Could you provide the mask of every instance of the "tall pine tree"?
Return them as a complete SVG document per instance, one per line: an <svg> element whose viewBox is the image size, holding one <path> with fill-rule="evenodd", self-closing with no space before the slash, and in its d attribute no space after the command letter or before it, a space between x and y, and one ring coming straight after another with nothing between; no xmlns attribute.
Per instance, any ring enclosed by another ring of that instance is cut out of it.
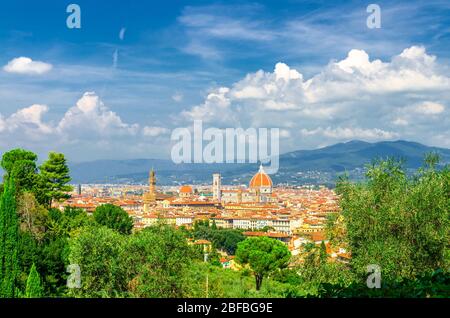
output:
<svg viewBox="0 0 450 318"><path fill-rule="evenodd" d="M15 186L15 181L13 176L10 176L4 186L4 191L0 201L0 298L12 298L16 296L16 280L18 273L18 217L16 209Z"/></svg>
<svg viewBox="0 0 450 318"><path fill-rule="evenodd" d="M51 152L50 151L48 160L40 167L40 178L38 194L37 195L39 202L43 203L48 208L50 208L53 200L57 200L66 199L70 197L67 192L71 192L72 188L68 183L71 181L69 169L64 155L59 153Z"/></svg>
<svg viewBox="0 0 450 318"><path fill-rule="evenodd" d="M26 298L38 298L42 297L43 293L43 289L42 289L40 276L38 272L37 271L35 264L33 263L32 267L31 267L26 286L26 295L25 293Z"/></svg>

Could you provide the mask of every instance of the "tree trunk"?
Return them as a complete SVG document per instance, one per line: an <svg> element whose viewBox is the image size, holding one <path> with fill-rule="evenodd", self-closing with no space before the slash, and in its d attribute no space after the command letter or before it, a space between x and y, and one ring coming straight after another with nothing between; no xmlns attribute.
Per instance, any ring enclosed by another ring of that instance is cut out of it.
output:
<svg viewBox="0 0 450 318"><path fill-rule="evenodd" d="M261 287L263 279L263 275L259 274L255 274L256 284L256 290L259 291Z"/></svg>

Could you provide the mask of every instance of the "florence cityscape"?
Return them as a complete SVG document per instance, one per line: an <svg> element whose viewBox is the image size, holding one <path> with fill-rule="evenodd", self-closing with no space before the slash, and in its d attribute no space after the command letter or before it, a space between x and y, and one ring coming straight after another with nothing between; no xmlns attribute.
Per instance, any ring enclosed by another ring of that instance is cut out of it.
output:
<svg viewBox="0 0 450 318"><path fill-rule="evenodd" d="M155 4L147 1L53 2L45 0L35 4L20 0L7 3L0 17L0 191L0 301L15 299L176 299L171 312L213 315L220 310L206 300L221 299L222 313L281 313L282 300L326 299L369 299L450 298L450 7L448 1L379 1L375 3L306 1L182 1Z"/></svg>

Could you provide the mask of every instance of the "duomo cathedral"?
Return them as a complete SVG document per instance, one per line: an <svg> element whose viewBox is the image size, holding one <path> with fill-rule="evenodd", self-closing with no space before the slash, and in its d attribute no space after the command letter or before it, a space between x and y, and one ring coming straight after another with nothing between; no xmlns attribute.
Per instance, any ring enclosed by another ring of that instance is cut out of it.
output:
<svg viewBox="0 0 450 318"><path fill-rule="evenodd" d="M237 186L233 187L229 186L225 187L222 186L222 179L220 174L213 174L212 195L212 199L211 204L219 205L224 204L257 203L266 203L273 202L275 199L273 192L273 183L269 175L264 170L263 166L261 165L258 171L251 179L248 187L243 187ZM144 205L144 211L149 211L152 207L156 205L157 198L160 194L156 192L156 179L154 170L152 169L149 176L149 191L145 193L143 197ZM187 202L193 199L195 195L192 187L188 185L183 185L178 190L179 198Z"/></svg>

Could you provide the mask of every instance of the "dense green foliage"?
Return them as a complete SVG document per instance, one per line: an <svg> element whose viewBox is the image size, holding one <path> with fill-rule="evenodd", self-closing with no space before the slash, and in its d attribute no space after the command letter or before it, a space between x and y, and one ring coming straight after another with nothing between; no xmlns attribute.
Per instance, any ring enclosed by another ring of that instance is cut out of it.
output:
<svg viewBox="0 0 450 318"><path fill-rule="evenodd" d="M88 216L85 211L78 209L66 208L64 212L53 209L49 210L45 220L45 231L42 241L37 241L29 231L21 231L20 249L21 277L22 285L25 286L26 280L26 276L34 262L37 269L41 276L42 284L44 291L44 295L53 296L64 296L67 292L66 285L67 277L66 268L69 263L68 259L70 238L79 235L81 231L85 228L96 224L92 217Z"/></svg>
<svg viewBox="0 0 450 318"><path fill-rule="evenodd" d="M0 297L5 298L9 298L14 297L17 293L16 286L17 288L18 264L18 251L19 247L18 226L18 218L16 208L16 199L15 181L13 176L9 176L8 180L4 187L4 191L0 199Z"/></svg>
<svg viewBox="0 0 450 318"><path fill-rule="evenodd" d="M367 297L412 298L427 298L431 297L436 298L450 298L450 275L441 270L436 270L435 272L414 278L415 279L405 279L400 282L396 282L388 281L383 283L382 288L378 289L371 289L367 288L366 284L355 280L350 284L345 285L341 284L333 284L327 283L322 285L320 291L320 297L350 297L354 298L363 297Z"/></svg>
<svg viewBox="0 0 450 318"><path fill-rule="evenodd" d="M15 179L17 194L25 192L32 192L39 203L48 209L51 206L52 200L59 200L68 198L67 192L71 191L72 187L66 184L71 181L65 155L51 152L47 161L38 168L36 163L38 158L37 155L32 152L21 149L15 149L3 154L0 165L5 170L4 181L5 184L12 175Z"/></svg>
<svg viewBox="0 0 450 318"><path fill-rule="evenodd" d="M191 233L187 235L195 239L205 239L211 241L214 247L218 249L226 252L231 255L234 255L236 251L238 243L244 240L245 236L243 235L241 230L233 229L224 229L216 227L215 223L211 224L207 221L197 221L194 225Z"/></svg>
<svg viewBox="0 0 450 318"><path fill-rule="evenodd" d="M115 230L123 234L130 234L132 230L133 226L133 221L126 211L120 207L110 204L105 204L97 207L94 213L94 217L96 222L107 227Z"/></svg>
<svg viewBox="0 0 450 318"><path fill-rule="evenodd" d="M105 227L87 227L74 239L70 241L70 253L69 257L70 263L79 265L82 273L82 288L69 290L71 295L79 297L180 297L187 295L186 278L187 270L192 260L189 246L180 232L166 225L159 225L144 230L131 236L125 236Z"/></svg>
<svg viewBox="0 0 450 318"><path fill-rule="evenodd" d="M450 257L449 253L450 231L450 172L447 166L440 170L435 169L438 159L434 154L426 157L425 166L414 175L409 177L404 170L401 162L390 160L374 162L368 169L366 183L352 184L345 177L337 184L337 191L341 196L342 217L340 226L345 229L345 237L334 237L335 239L346 242L352 254L350 265L351 271L355 276L355 280L348 286L327 284L324 294L343 296L347 295L387 296L391 297L406 296L450 296L448 286L444 289L445 282L449 281ZM382 289L369 290L366 285L367 267L370 263L380 266L382 275ZM436 281L432 289L430 285L432 280Z"/></svg>
<svg viewBox="0 0 450 318"><path fill-rule="evenodd" d="M37 154L21 149L15 149L3 154L1 162L1 166L5 172L0 194L3 202L1 210L2 217L0 250L4 250L4 246L9 246L6 253L2 254L2 283L8 291L3 297L10 297L22 295L26 296L27 281L33 264L42 276L42 282L43 294L56 296L64 294L66 277L65 269L69 232L68 223L72 224L76 220L69 220L70 213L66 216L55 219L56 214L63 215L61 212L49 209L49 203L54 199L58 200L68 196L63 192L71 189L64 184L69 181L68 176L68 171L63 154L51 154L49 161L43 164L40 172L37 166ZM52 185L52 181L59 185Z"/></svg>
<svg viewBox="0 0 450 318"><path fill-rule="evenodd" d="M331 262L328 258L326 253L324 250L325 246L322 244L318 245L311 243L305 245L304 250L304 263L299 269L300 280L304 290L309 296L320 296L324 287L322 285L332 285L347 286L353 282L355 278L353 272L349 270L345 264L338 262Z"/></svg>
<svg viewBox="0 0 450 318"><path fill-rule="evenodd" d="M449 268L449 257L445 255L450 239L450 195L449 191L450 177L449 170L436 171L433 164L421 169L418 174L410 178L406 175L400 163L392 160L377 162L369 168L367 175L367 183L354 185L343 179L338 185L337 190L342 197L341 201L342 213L347 231L347 239L352 255L352 268L356 274L365 276L367 264L376 264L381 266L384 280L393 282L405 279L412 279L418 276L428 274L439 268Z"/></svg>
<svg viewBox="0 0 450 318"><path fill-rule="evenodd" d="M244 265L248 264L254 274L256 282L256 290L260 290L263 278L277 269L283 268L287 266L291 256L290 252L285 244L277 240L266 237L251 237L238 244L238 248L236 254L236 258L238 262Z"/></svg>
<svg viewBox="0 0 450 318"><path fill-rule="evenodd" d="M296 296L302 296L300 281L294 270L291 274L294 279L288 281L284 277L284 272L276 272L272 277L264 279L259 291L255 291L255 279L249 270L236 271L229 269L225 269L205 263L194 262L191 267L190 265L188 278L189 282L189 293L186 297L208 297L213 298L217 297L224 298L282 298Z"/></svg>
<svg viewBox="0 0 450 318"><path fill-rule="evenodd" d="M21 149L14 149L4 154L1 161L0 166L4 169L5 173L4 178L4 183L6 184L11 176L13 176L15 180L16 186L18 192L23 191L29 191L34 190L37 182L37 167L36 163L37 159L37 155L31 152Z"/></svg>
<svg viewBox="0 0 450 318"><path fill-rule="evenodd" d="M127 246L128 264L132 279L131 284L131 289L133 296L140 297L183 297L188 295L189 289L186 281L187 277L187 270L192 262L192 252L186 241L180 232L169 226L162 224L157 226L148 228L131 237Z"/></svg>
<svg viewBox="0 0 450 318"><path fill-rule="evenodd" d="M93 297L117 297L123 296L127 289L127 285L126 274L127 270L123 258L125 254L125 241L119 233L105 227L85 227L75 238L70 241L70 252L69 259L70 263L80 266L82 277L82 282L81 289L71 289L70 294L74 296Z"/></svg>

